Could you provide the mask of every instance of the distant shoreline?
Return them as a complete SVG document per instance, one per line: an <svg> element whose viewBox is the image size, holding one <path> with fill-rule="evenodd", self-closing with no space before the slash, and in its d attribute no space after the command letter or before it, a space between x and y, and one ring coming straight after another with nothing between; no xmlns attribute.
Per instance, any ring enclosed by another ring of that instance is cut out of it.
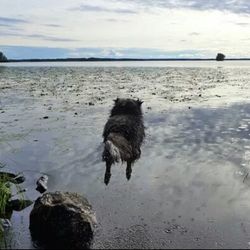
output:
<svg viewBox="0 0 250 250"><path fill-rule="evenodd" d="M4 63L21 62L71 62L69 61L76 62L89 62L94 61L92 62L104 61L108 62L109 61L216 61L216 59L210 58L203 59L199 58L177 58L179 59L173 58L163 58L159 59L155 58L147 58L143 59L135 58L56 58L52 59L10 59L6 62ZM250 60L250 58L234 58L230 59L226 59L223 61L245 61Z"/></svg>

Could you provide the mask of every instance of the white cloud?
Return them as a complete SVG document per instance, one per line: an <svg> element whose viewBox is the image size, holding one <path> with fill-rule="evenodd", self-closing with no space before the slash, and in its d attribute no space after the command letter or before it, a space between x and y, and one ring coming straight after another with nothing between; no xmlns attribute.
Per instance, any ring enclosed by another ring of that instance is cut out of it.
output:
<svg viewBox="0 0 250 250"><path fill-rule="evenodd" d="M215 0L202 1L164 0L137 0L133 1L129 0L110 1L98 0L89 1L77 0L72 1L64 0L20 0L14 5L13 1L1 0L1 6L2 18L24 20L24 22L11 23L12 30L9 23L0 23L1 32L6 35L0 35L0 45L15 45L38 46L69 48L77 48L88 47L105 49L104 55L120 57L119 48L149 48L170 51L192 50L205 51L207 56L214 54L220 51L230 54L237 54L250 56L250 49L248 45L249 37L247 30L250 19L249 15L241 15L248 12L250 1L237 1L236 6L231 6L232 0L219 1ZM80 11L72 10L78 7ZM11 31L12 35L7 35Z"/></svg>
<svg viewBox="0 0 250 250"><path fill-rule="evenodd" d="M122 57L123 55L122 53L116 50L112 49L104 49L101 54L102 54L103 57Z"/></svg>

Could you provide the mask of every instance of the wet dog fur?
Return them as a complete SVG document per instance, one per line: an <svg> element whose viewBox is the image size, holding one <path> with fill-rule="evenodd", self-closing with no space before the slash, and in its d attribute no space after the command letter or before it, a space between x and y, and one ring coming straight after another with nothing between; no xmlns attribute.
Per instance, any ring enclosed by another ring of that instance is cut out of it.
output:
<svg viewBox="0 0 250 250"><path fill-rule="evenodd" d="M106 163L106 169L104 181L106 185L108 184L111 176L111 165L118 162L127 162L126 175L127 179L129 180L131 176L132 170L132 165L136 160L140 158L141 152L140 148L142 143L145 136L143 118L143 114L141 108L142 102L141 100L127 99L117 98L111 111L110 117L105 125L103 133L104 150L102 156L103 159Z"/></svg>

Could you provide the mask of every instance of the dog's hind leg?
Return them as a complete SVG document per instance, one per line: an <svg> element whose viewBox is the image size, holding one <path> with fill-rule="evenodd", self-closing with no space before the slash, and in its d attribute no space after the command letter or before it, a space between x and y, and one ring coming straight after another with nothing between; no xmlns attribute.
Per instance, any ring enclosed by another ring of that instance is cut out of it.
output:
<svg viewBox="0 0 250 250"><path fill-rule="evenodd" d="M106 169L104 178L104 182L107 186L108 185L111 177L111 163L107 161L106 162Z"/></svg>
<svg viewBox="0 0 250 250"><path fill-rule="evenodd" d="M130 180L132 172L132 165L131 161L128 161L127 164L126 172L126 176L127 180Z"/></svg>

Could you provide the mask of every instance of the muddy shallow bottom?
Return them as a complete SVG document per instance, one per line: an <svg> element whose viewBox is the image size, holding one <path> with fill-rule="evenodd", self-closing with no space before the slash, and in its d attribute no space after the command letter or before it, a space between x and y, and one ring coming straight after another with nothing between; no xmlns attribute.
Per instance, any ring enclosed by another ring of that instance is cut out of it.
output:
<svg viewBox="0 0 250 250"><path fill-rule="evenodd" d="M1 92L0 129L0 162L5 163L8 169L23 172L27 179L23 186L28 188L27 197L31 199L38 197L35 187L35 181L43 172L49 176L49 191L64 191L77 192L86 196L96 212L98 223L92 248L250 248L250 221L249 217L250 203L250 175L248 179L250 159L250 103L246 100L228 101L218 104L211 101L211 97L201 106L198 101L194 102L185 100L183 105L178 105L174 102L165 102L156 94L143 92L141 97L146 100L143 105L146 130L146 139L142 148L142 156L134 165L131 180L126 181L125 166L119 165L112 166L112 176L108 187L103 182L105 164L101 161L102 145L102 130L108 116L113 97L117 95L116 89L108 95L103 104L99 102L94 105L81 105L81 101L89 103L88 95L81 100L77 99L68 92L62 96L43 95L38 97L28 88L20 89L14 88L6 88ZM8 248L33 248L28 228L30 207L24 211L12 215L13 226L6 234ZM9 71L4 80L11 86L18 80ZM180 89L170 94L179 99ZM202 92L202 96L211 93L211 88ZM126 96L126 91L121 90L120 95ZM35 91L42 91L41 84Z"/></svg>

